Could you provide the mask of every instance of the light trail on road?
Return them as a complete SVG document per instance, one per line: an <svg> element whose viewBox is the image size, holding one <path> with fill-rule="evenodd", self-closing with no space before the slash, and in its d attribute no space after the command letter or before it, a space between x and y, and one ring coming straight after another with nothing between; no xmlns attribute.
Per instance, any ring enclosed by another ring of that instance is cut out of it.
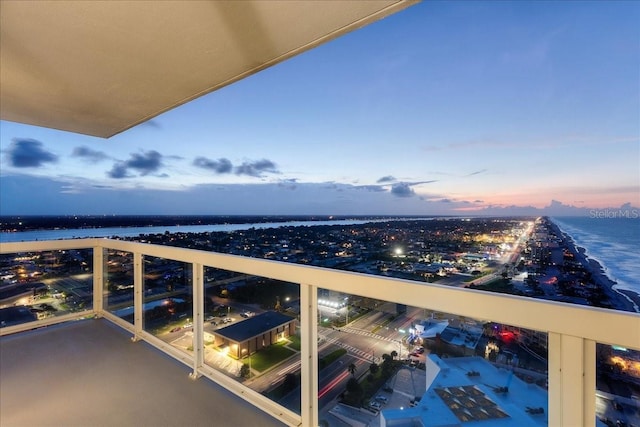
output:
<svg viewBox="0 0 640 427"><path fill-rule="evenodd" d="M341 374L335 378L322 388L318 393L318 399L322 398L325 395L334 387L346 378L346 377L351 374L347 371L346 371Z"/></svg>

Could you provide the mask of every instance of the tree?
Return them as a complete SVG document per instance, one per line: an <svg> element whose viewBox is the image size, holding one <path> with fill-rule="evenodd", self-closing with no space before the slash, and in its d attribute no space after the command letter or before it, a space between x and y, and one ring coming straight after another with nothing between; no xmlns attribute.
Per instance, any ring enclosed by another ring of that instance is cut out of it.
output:
<svg viewBox="0 0 640 427"><path fill-rule="evenodd" d="M353 377L355 377L355 374L357 369L355 364L353 363L351 363L347 368L349 372L350 372Z"/></svg>
<svg viewBox="0 0 640 427"><path fill-rule="evenodd" d="M250 368L247 364L243 364L241 367L240 372L240 376L244 378L248 378L250 375Z"/></svg>
<svg viewBox="0 0 640 427"><path fill-rule="evenodd" d="M353 377L348 380L348 381L346 385L346 389L348 393L354 397L353 401L357 401L359 400L361 395L362 395L362 387L358 381L354 378Z"/></svg>
<svg viewBox="0 0 640 427"><path fill-rule="evenodd" d="M382 367L383 376L386 376L391 375L390 374L393 369L393 362L394 352L396 356L397 354L394 350L391 355L387 354L383 354L382 356L383 360Z"/></svg>
<svg viewBox="0 0 640 427"><path fill-rule="evenodd" d="M378 371L379 367L376 363L371 363L369 367L369 370L372 375L373 375Z"/></svg>

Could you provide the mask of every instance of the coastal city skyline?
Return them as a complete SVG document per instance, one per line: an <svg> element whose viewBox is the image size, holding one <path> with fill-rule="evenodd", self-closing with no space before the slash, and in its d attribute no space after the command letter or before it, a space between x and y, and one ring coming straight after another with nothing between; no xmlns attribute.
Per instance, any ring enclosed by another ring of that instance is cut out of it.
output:
<svg viewBox="0 0 640 427"><path fill-rule="evenodd" d="M507 2L419 4L166 113L107 140L3 121L0 127L0 215L95 214L222 214L537 215L597 215L605 212L637 214L640 203L639 135L640 91L637 77L640 57L638 48L640 5L630 2L571 2L565 3Z"/></svg>
<svg viewBox="0 0 640 427"><path fill-rule="evenodd" d="M331 221L312 220L288 225L240 223L241 228L225 231L198 230L185 227L163 231L152 227L135 227L132 235L98 241L166 250L187 248L204 257L210 252L252 260L316 268L381 280L376 286L398 286L411 283L417 286L466 289L637 313L640 300L636 289L605 274L605 265L589 257L579 243L585 236L576 229L586 218L556 223L548 218L450 218ZM318 334L319 379L317 394L319 418L330 421L343 405L362 409L348 412L348 418L370 424L376 417L410 419L429 409L429 417L444 426L442 420L453 415L464 421L475 414L460 414L454 406L437 406L440 400L428 398L453 371L448 366L457 366L461 375L449 382L457 390L463 385L485 394L499 410L494 416L511 418L509 425L545 425L552 405L549 398L551 333L478 318L460 317L439 309L433 310L338 290L318 288L312 323ZM177 352L195 353L194 326L201 321L205 364L298 414L301 410L300 371L302 329L297 327L304 306L298 284L206 265L201 266L202 308L196 307L191 264L169 258L144 255L144 279L135 283L135 259L129 250L109 250L105 256L104 275L109 278L100 294L107 314L126 324L134 324L136 285L144 289L143 330ZM2 328L49 319L93 305L91 266L92 248L31 254L7 254L2 256ZM640 368L637 352L618 346L598 346L596 416L599 420L622 420L629 425L636 421L637 372ZM615 230L617 220L593 220L604 224L618 252L633 252ZM395 380L410 372L411 384ZM469 402L469 411L483 404L476 400ZM276 358L273 349L285 347ZM510 374L503 366L514 366Z"/></svg>

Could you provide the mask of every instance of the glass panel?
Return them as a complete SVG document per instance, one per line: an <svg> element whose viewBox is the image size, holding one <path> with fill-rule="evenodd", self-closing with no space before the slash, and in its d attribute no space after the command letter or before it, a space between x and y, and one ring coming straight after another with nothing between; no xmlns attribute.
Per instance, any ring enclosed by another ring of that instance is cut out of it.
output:
<svg viewBox="0 0 640 427"><path fill-rule="evenodd" d="M179 349L185 352L193 353L193 297L192 264L157 257L145 256L143 264L144 283L143 312L143 329Z"/></svg>
<svg viewBox="0 0 640 427"><path fill-rule="evenodd" d="M640 425L640 351L621 347L602 344L596 344L596 417L606 425L618 427Z"/></svg>
<svg viewBox="0 0 640 427"><path fill-rule="evenodd" d="M10 326L78 311L91 310L93 301L92 249L48 251L30 253L8 254L0 256L0 327Z"/></svg>
<svg viewBox="0 0 640 427"><path fill-rule="evenodd" d="M104 269L106 279L104 284L103 303L104 309L121 318L133 324L134 322L134 274L133 253L110 250L107 253L107 257Z"/></svg>
<svg viewBox="0 0 640 427"><path fill-rule="evenodd" d="M430 425L429 419L438 419L439 424L456 425L464 422L510 418L516 426L546 425L548 408L547 385L547 334L444 313L320 289L318 310L319 358L319 400L321 415L338 412L352 422L364 425L381 422L377 417L384 417L385 425L404 425L421 420L422 425ZM344 405L335 405L336 398Z"/></svg>
<svg viewBox="0 0 640 427"><path fill-rule="evenodd" d="M204 328L205 350L205 363L295 412L300 413L300 335L298 326L299 316L299 285L256 276L251 276L205 266L205 323Z"/></svg>

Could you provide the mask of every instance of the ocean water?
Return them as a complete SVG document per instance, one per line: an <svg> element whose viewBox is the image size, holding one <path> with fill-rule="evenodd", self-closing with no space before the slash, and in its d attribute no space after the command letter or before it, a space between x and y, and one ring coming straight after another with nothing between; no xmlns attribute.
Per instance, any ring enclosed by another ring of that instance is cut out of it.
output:
<svg viewBox="0 0 640 427"><path fill-rule="evenodd" d="M611 217L607 218L590 217L562 217L552 218L553 222L559 226L562 231L571 236L577 246L584 248L588 257L599 262L609 278L617 283L614 288L630 290L640 295L640 218Z"/></svg>

